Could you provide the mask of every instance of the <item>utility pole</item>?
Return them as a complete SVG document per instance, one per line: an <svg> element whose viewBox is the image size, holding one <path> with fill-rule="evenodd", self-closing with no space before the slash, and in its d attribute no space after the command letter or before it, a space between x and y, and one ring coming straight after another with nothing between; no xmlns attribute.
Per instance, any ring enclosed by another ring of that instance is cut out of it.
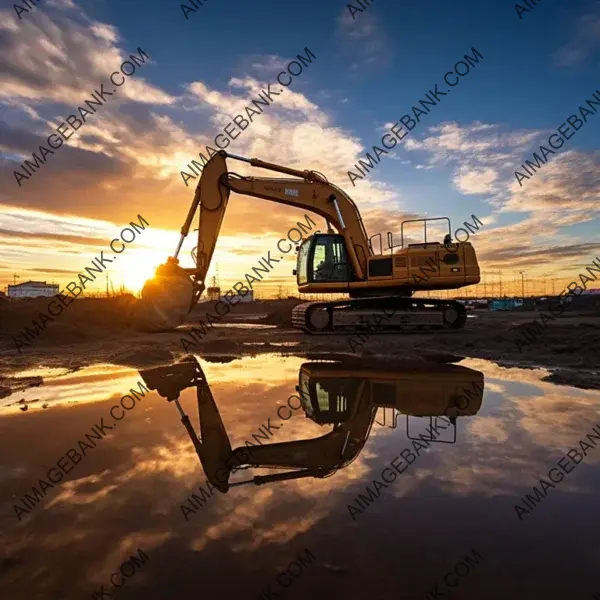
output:
<svg viewBox="0 0 600 600"><path fill-rule="evenodd" d="M523 302L525 298L524 283L524 271L520 271L519 273L521 274L522 290L522 296Z"/></svg>
<svg viewBox="0 0 600 600"><path fill-rule="evenodd" d="M499 297L500 299L503 295L502 282L502 273L500 269L493 271L493 273L498 275L499 279ZM493 286L492 288L492 295L493 293Z"/></svg>
<svg viewBox="0 0 600 600"><path fill-rule="evenodd" d="M21 277L16 274L14 274L13 277L13 284L16 285L16 279L20 278Z"/></svg>

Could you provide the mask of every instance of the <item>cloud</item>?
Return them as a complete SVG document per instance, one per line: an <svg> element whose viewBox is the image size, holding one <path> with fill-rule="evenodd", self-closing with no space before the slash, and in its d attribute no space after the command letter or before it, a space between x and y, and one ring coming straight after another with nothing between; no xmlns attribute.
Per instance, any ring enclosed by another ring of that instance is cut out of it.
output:
<svg viewBox="0 0 600 600"><path fill-rule="evenodd" d="M454 177L453 181L457 189L463 193L468 194L483 194L493 192L493 185L499 175L492 168L474 169L470 169L462 167Z"/></svg>
<svg viewBox="0 0 600 600"><path fill-rule="evenodd" d="M329 115L305 95L295 91L289 87L273 98L273 103L268 107L264 107L261 115L254 117L253 122L235 141L235 152L247 156L257 156L265 160L303 170L310 169L322 172L331 182L344 187L347 180L347 169L356 162L364 149L359 140L348 131L334 125ZM231 78L229 82L230 91L220 91L209 88L204 82L194 82L187 85L188 100L196 109L209 108L216 133L237 114L245 114L244 110L261 90L267 90L268 81L247 76ZM361 207L381 206L398 199L398 195L391 189L372 180L359 190L348 190L355 200L360 202ZM236 200L236 205L250 218L256 207L256 200ZM255 169L235 164L235 170L241 174L257 174ZM275 205L271 210L275 215L291 214ZM270 86L276 91L280 90L280 86Z"/></svg>
<svg viewBox="0 0 600 600"><path fill-rule="evenodd" d="M466 125L451 122L428 128L426 138L422 140L411 138L405 145L407 150L425 154L428 168L449 167L452 172L451 178L457 190L464 194L478 194L493 207L492 223L501 215L519 218L519 222L492 228L488 227L477 233L477 253L483 268L522 266L551 266L555 271L572 269L574 262L590 262L595 248L577 234L571 233L570 226L596 220L600 215L600 152L567 150L554 156L521 187L514 177L514 171L548 135L548 132L533 130L508 131L496 124L476 122Z"/></svg>
<svg viewBox="0 0 600 600"><path fill-rule="evenodd" d="M530 157L532 151L539 148L539 143L548 132L523 130L503 133L500 126L475 122L470 125L461 125L451 122L427 129L431 134L423 140L410 139L405 146L407 150L424 152L429 166L442 166L453 168L452 181L461 193L487 195L489 202L505 212L533 212L540 209L561 209L553 217L558 222L572 223L574 213L577 221L586 220L586 214L597 212L597 198L600 191L600 151L584 152L569 150L550 157L549 161L529 180L524 180L522 186L515 180L514 171L520 167L519 163Z"/></svg>
<svg viewBox="0 0 600 600"><path fill-rule="evenodd" d="M280 72L285 69L289 61L277 55L257 55L249 58L251 68L258 73L265 75L276 75Z"/></svg>
<svg viewBox="0 0 600 600"><path fill-rule="evenodd" d="M75 274L79 271L75 270L71 270L54 268L31 268L30 271L51 274L66 274L70 275Z"/></svg>
<svg viewBox="0 0 600 600"><path fill-rule="evenodd" d="M147 103L103 106L102 113L94 116L28 180L19 188L12 173L44 141L55 126L81 101L82 91L93 90L106 74L106 63L127 56L117 45L121 36L114 26L91 19L84 14L77 22L62 15L44 16L40 25L33 25L27 36L38 36L48 51L49 63L17 61L3 81L4 102L26 107L30 118L38 121L27 131L18 123L4 124L0 148L4 154L1 164L5 174L0 185L0 202L47 210L65 211L93 218L129 219L131 211L151 211L153 219L164 227L179 228L193 190L184 186L179 172L208 144L212 143L215 135L274 79L253 76L247 73L232 74L225 90L213 89L201 80L185 85L183 96L178 97L144 82L145 88L136 91L136 97L143 97ZM345 169L356 161L362 148L356 137L332 124L329 116L305 94L296 91L293 85L273 97L273 102L231 146L231 150L303 169L312 168L322 171L333 181L346 179ZM272 215L256 215L256 201L235 203L242 210L226 220L224 233L274 231L283 214L296 214L275 206ZM166 102L172 109L201 111L208 115L209 128L196 132L184 127L177 119L159 113ZM281 66L286 60L274 55L252 58L251 69L263 73ZM360 190L371 204L391 199L390 192L364 186ZM4 40L7 56L13 52L24 56L26 40L13 36ZM52 104L47 103L50 80L53 88ZM55 108L56 103L68 104L68 108ZM325 146L317 156L313 148ZM271 87L276 93L281 86Z"/></svg>
<svg viewBox="0 0 600 600"><path fill-rule="evenodd" d="M600 151L587 152L568 150L551 158L530 180L524 180L521 187L514 178L510 186L511 196L503 207L503 211L528 212L544 211L545 218L551 218L554 223L567 225L587 221L600 216L600 205L597 201L600 197Z"/></svg>
<svg viewBox="0 0 600 600"><path fill-rule="evenodd" d="M314 119L318 119L325 124L328 120L308 98L290 88L284 89L278 83L269 87L269 82L247 76L243 78L234 77L229 80L228 85L235 90L240 90L239 94L218 91L209 89L207 85L202 82L194 82L187 85L187 89L193 98L199 101L198 106L210 108L213 112L211 120L216 127L221 128L228 124L238 114L246 115L244 110L247 105L256 110L270 110L270 107L252 105L252 101L257 99L264 103L264 96L260 99L259 94L264 90L267 94L270 90L273 95L273 109L280 112L284 109L300 113L296 116L310 117ZM260 119L256 116L258 125L260 128ZM256 126L253 120L253 127Z"/></svg>
<svg viewBox="0 0 600 600"><path fill-rule="evenodd" d="M502 132L500 125L483 123L476 121L469 125L460 125L455 122L447 122L428 128L428 132L433 134L421 141L414 138L406 139L405 148L410 151L423 150L430 154L432 164L447 164L467 162L472 165L500 167L507 164L516 152L522 152L530 146L531 142L540 136L542 132L521 130L510 132Z"/></svg>
<svg viewBox="0 0 600 600"><path fill-rule="evenodd" d="M583 62L600 44L600 2L595 2L592 10L579 18L574 28L573 39L566 44L560 47L553 55L554 63L557 67L563 68L567 68Z"/></svg>
<svg viewBox="0 0 600 600"><path fill-rule="evenodd" d="M416 169L430 169L434 167L448 167L453 170L452 181L458 191L465 194L477 194L487 196L486 201L499 208L509 196L510 177L514 177L513 173L518 154L525 154L531 147L534 141L542 138L543 132L535 130L505 131L499 124L489 124L476 121L470 124L461 125L455 122L445 122L427 129L427 136L422 140L414 138L407 139L404 147L408 151L425 153L426 163L417 165Z"/></svg>
<svg viewBox="0 0 600 600"><path fill-rule="evenodd" d="M16 29L8 25L13 20L8 11L0 11L0 66L0 98L18 102L26 106L51 102L76 107L90 97L93 91L100 88L101 83L107 83L111 72L118 69L122 62L132 53L139 54L133 48L128 52L118 46L119 36L116 27L90 19L82 13L77 17L64 15L59 7L49 15L46 10L38 12L35 20L29 20ZM148 65L142 65L120 90L119 101L155 104L172 104L176 99L162 90L146 82L142 69L148 69ZM40 48L38 52L31 52L32 47Z"/></svg>
<svg viewBox="0 0 600 600"><path fill-rule="evenodd" d="M388 64L392 53L392 45L380 21L373 8L352 15L348 7L344 7L341 14L337 20L337 35L344 50L353 61L350 68L354 71L371 66L384 66Z"/></svg>
<svg viewBox="0 0 600 600"><path fill-rule="evenodd" d="M378 234L382 235L381 242L383 246L383 251L389 249L387 234L390 230L393 234L392 244L395 246L400 246L400 225L401 221L423 218L424 214L406 211L399 211L394 214L392 222L390 219L390 215L389 211L382 209L371 209L364 217L365 225L370 236L374 236ZM373 242L373 246L374 252L381 248L378 236Z"/></svg>
<svg viewBox="0 0 600 600"><path fill-rule="evenodd" d="M42 247L50 242L62 242L68 247L78 244L95 247L99 247L105 241L94 237L88 238L81 236L66 235L43 233L36 233L13 231L4 229L0 229L0 243L4 242L5 238L17 237L20 243L28 240L32 241L34 240L39 242L40 247ZM8 245L14 245L15 240L9 240Z"/></svg>
<svg viewBox="0 0 600 600"><path fill-rule="evenodd" d="M30 266L45 270L53 267L31 261L49 243L59 267L70 268L74 253L90 252L104 231L141 213L162 236L158 249L174 246L173 240L185 216L197 178L184 185L180 173L228 123L272 83L287 60L277 55L255 55L242 60L244 67L230 69L225 87L199 80L170 91L150 83L154 63L143 65L124 86L122 98L103 107L19 189L11 172L43 142L54 127L106 79L107 74L132 51L122 49L122 36L116 26L93 19L65 0L57 13L45 12L17 32L1 24L0 45L5 71L1 77L1 160L0 204L28 210L31 228L4 212L0 216L2 263L20 262L16 246L24 245ZM493 207L490 224L503 212L523 221L478 232L477 248L489 261L553 261L588 260L586 241L569 234L570 225L595 218L594 197L598 198L598 154L572 151L558 154L520 189L512 171L548 132L522 129L511 131L500 125L475 121L469 124L449 122L428 129L425 139L408 138L404 147L418 158L412 162L395 154L389 156L417 169L450 168L452 185L462 194L479 196ZM231 144L228 151L304 170L315 169L349 193L359 206L369 234L384 233L403 218L420 217L394 188L373 178L355 188L348 184L347 171L364 155L364 144L351 130L338 126L319 100L328 100L327 90L311 93L309 77L303 74L277 96ZM279 239L306 211L233 194L215 254L223 279L240 279L235 264L256 239L267 248L269 235ZM346 8L338 20L338 34L347 51L365 57L356 64L383 63L389 45L373 6L352 19ZM229 167L243 175L266 176L274 175L233 161ZM28 59L27 49L36 40L46 51ZM74 227L78 219L89 219L90 225ZM53 214L66 228L49 221ZM565 247L562 258L552 249Z"/></svg>
<svg viewBox="0 0 600 600"><path fill-rule="evenodd" d="M0 203L11 210L0 215L2 235L0 259L24 271L30 268L80 268L109 224L128 222L141 213L161 237L156 250L174 247L177 235L164 230L180 228L193 194L194 181L186 188L179 174L217 134L265 88L276 80L267 74L285 62L280 56L254 57L246 71L232 69L225 89L216 88L203 81L194 81L173 93L147 82L142 75L152 76L152 64L147 64L123 85L135 93L135 101L124 93L121 100L106 104L92 117L19 188L13 174L52 132L111 72L113 63L117 65L128 55L121 47L121 34L115 26L89 18L81 8L66 14L65 2L59 12L47 11L17 33L6 30L0 38L4 67L0 105L6 109L1 119L0 155ZM313 169L324 173L331 182L346 187L346 170L360 158L364 146L352 132L336 125L311 94L299 92L297 87L310 84L304 75L274 97L272 102L228 148L233 152L300 169ZM221 232L215 262L226 256L220 265L222 278L238 280L238 247L260 235L283 235L306 211L269 203L266 211L264 201L234 195ZM400 198L394 190L373 180L349 191L365 216L373 208L380 210L372 221L378 226L396 214ZM191 111L207 116L199 132L179 118ZM43 58L25 59L33 39L44 48ZM271 175L242 164L232 163L231 168L242 174ZM44 258L53 264L37 264L35 257L46 248L52 248ZM15 209L27 212L27 227L14 214ZM80 219L91 222L83 228L73 226ZM64 228L51 221L53 213Z"/></svg>
<svg viewBox="0 0 600 600"><path fill-rule="evenodd" d="M576 259L583 257L587 257L589 264L600 250L600 244L594 243L583 243L581 244L563 245L556 247L551 247L538 250L529 250L523 247L523 244L508 246L504 245L500 247L493 248L479 252L480 258L491 266L501 266L509 261L513 268L528 266L536 266L548 262L553 262L559 259L571 258Z"/></svg>

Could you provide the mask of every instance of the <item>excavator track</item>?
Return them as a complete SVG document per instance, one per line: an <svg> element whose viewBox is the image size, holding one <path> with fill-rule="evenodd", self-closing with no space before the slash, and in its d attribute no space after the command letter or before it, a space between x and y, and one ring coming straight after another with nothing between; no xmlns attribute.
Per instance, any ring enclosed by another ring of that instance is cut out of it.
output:
<svg viewBox="0 0 600 600"><path fill-rule="evenodd" d="M332 302L310 302L297 305L292 312L292 326L314 335L349 334L364 332L392 333L419 330L459 330L465 325L467 318L466 310L460 302L449 300L434 300L408 297L389 296L360 299L351 299Z"/></svg>

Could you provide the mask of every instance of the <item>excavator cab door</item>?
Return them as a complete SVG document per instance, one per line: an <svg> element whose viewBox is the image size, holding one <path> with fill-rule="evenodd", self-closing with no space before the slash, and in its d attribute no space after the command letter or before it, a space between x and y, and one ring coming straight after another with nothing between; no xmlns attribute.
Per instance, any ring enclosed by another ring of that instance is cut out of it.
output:
<svg viewBox="0 0 600 600"><path fill-rule="evenodd" d="M349 282L352 278L352 270L346 252L344 237L338 234L314 234L304 242L299 250L297 272L299 286L306 283L341 282Z"/></svg>

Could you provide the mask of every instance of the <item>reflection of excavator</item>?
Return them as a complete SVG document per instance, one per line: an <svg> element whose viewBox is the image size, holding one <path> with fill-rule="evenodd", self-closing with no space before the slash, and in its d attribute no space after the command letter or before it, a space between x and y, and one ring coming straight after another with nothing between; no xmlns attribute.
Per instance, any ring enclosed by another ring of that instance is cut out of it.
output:
<svg viewBox="0 0 600 600"><path fill-rule="evenodd" d="M308 477L323 478L348 465L357 457L365 444L379 408L391 408L407 416L407 435L409 416L446 419L454 428L454 443L458 418L477 414L481 406L483 391L483 373L468 368L454 365L395 363L383 364L356 363L350 360L342 362L307 362L300 367L298 390L306 416L319 425L333 425L333 431L317 438L232 449L226 430L202 369L194 357L188 356L181 362L172 366L145 370L140 373L148 387L175 403L208 479L215 488L224 493L232 486L252 483L259 485L270 482ZM201 436L196 434L189 418L178 400L182 389L196 385ZM229 483L231 472L248 468L272 468L284 471L236 483ZM445 441L431 437L430 441Z"/></svg>
<svg viewBox="0 0 600 600"><path fill-rule="evenodd" d="M401 225L401 244L394 254L376 256L371 241L382 234L368 238L358 209L350 197L315 171L302 171L220 151L205 164L174 255L157 270L156 277L144 286L140 309L145 315L145 327L151 329L169 329L182 323L205 289L205 282L231 191L311 211L327 220L328 233L314 233L299 246L296 271L298 288L301 293L333 293L350 295L348 300L303 303L295 307L292 318L293 325L310 333L325 333L351 331L365 327L365 320L383 312L385 316L369 326L386 331L418 326L457 329L466 323L466 310L457 301L410 298L415 291L455 289L480 282L480 273L475 252L470 242L452 243L449 218L423 219L425 235L424 243L404 245L404 221ZM196 266L190 269L179 268L177 258L198 208L200 212ZM243 177L227 170L226 157L247 162L253 166L293 176L288 178ZM444 219L449 226L443 243L427 241L427 222ZM390 253L394 247L392 234L388 232Z"/></svg>

